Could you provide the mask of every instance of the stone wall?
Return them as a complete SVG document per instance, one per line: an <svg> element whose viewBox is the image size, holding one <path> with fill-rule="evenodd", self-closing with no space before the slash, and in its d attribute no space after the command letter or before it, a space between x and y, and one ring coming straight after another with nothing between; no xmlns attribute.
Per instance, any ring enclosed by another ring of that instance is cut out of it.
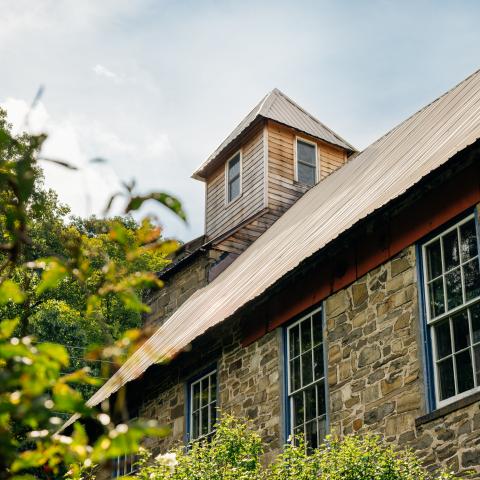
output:
<svg viewBox="0 0 480 480"><path fill-rule="evenodd" d="M333 432L341 435L353 433L375 432L402 447L413 447L428 467L444 464L463 475L468 468L477 471L472 478L480 478L480 402L469 405L429 421L425 413L426 409L418 300L415 248L411 246L389 262L372 271L349 287L336 293L325 302L328 351L328 370L330 401L330 427Z"/></svg>
<svg viewBox="0 0 480 480"><path fill-rule="evenodd" d="M151 308L151 313L146 316L145 323L146 327L158 326L164 321L197 290L205 286L208 282L208 270L210 266L214 261L215 251L211 250L212 251L199 253L188 265L169 275L164 281L164 287L161 289L152 293L146 300L147 305Z"/></svg>
<svg viewBox="0 0 480 480"><path fill-rule="evenodd" d="M410 246L390 261L372 271L348 287L336 293L325 301L325 335L328 354L329 413L331 431L340 434L375 432L401 447L412 447L430 469L443 463L467 478L469 468L476 472L468 478L480 478L480 394L463 402L427 415L424 386L421 329L416 272L415 248ZM219 408L239 416L250 418L269 446L267 458L280 450L284 437L282 430L282 374L281 329L271 332L245 348L240 346L241 336L238 320L222 324L195 341L190 352L183 354L169 365L155 367L147 372L138 388L142 390L143 404L139 412L143 416L157 419L171 427L173 433L166 440L152 442L148 445L154 452L163 451L185 440L186 384L191 377L216 361L218 371L219 393ZM192 264L192 271L201 267Z"/></svg>
<svg viewBox="0 0 480 480"><path fill-rule="evenodd" d="M142 389L144 402L140 409L140 416L157 419L171 428L171 435L165 439L148 441L147 446L155 453L166 450L185 441L186 417L186 386L189 379L210 365L217 364L219 395L218 407L223 411L254 420L253 424L268 444L268 452L279 451L281 434L280 429L281 422L280 339L278 332L272 332L248 347L242 348L240 344L240 330L236 321L232 324L225 324L211 332L192 346L192 351L184 354L169 365L159 366L148 372L139 387Z"/></svg>

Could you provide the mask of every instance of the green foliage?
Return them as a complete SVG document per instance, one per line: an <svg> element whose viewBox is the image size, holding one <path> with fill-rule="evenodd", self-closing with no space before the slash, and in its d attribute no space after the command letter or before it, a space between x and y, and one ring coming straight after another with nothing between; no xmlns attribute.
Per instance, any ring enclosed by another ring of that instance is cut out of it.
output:
<svg viewBox="0 0 480 480"><path fill-rule="evenodd" d="M255 480L432 480L448 480L454 478L443 470L431 473L426 470L411 451L396 451L393 447L382 442L379 437L371 436L362 437L348 436L341 440L329 436L323 445L313 451L308 451L302 438L297 438L294 443L286 445L283 452L269 465L263 467L262 460L264 448L258 434L250 430L248 422L223 414L216 428L216 433L210 441L193 443L188 451L180 448L170 453L158 456L152 460L146 451L142 457L136 477L145 480L228 480L232 479Z"/></svg>
<svg viewBox="0 0 480 480"><path fill-rule="evenodd" d="M109 416L109 405L103 403L99 412L86 403L81 392L99 385L99 377L106 378L112 375L145 338L145 333L126 329L140 324L140 315L148 309L142 302L142 291L161 287L161 282L153 272L165 265L167 255L177 247L177 242L162 240L160 229L147 219L138 224L128 217L103 220L94 218L66 220L69 210L60 205L54 192L43 190L41 171L37 163L45 135L12 136L4 111L0 110L0 479L63 478L86 478L89 469L119 455L136 452L144 436L163 436L167 431L153 422L138 421L126 424L128 413L123 402L125 391L120 389L114 409L124 422L116 425ZM148 199L156 200L183 218L184 214L179 201L162 191L139 196L127 188L125 213L138 208ZM74 424L73 430L56 433L71 414L83 420ZM60 165L70 167L61 160L50 160ZM86 348L92 341L102 346ZM85 363L94 367L91 374Z"/></svg>
<svg viewBox="0 0 480 480"><path fill-rule="evenodd" d="M18 321L7 320L0 323L0 452L0 478L17 478L21 474L27 474L36 479L40 469L47 478L59 478L67 474L73 478L80 478L85 468L102 463L120 454L137 451L143 436L164 436L168 431L153 422L138 421L128 425L123 424L115 425L107 413L100 413L87 406L80 392L73 387L77 384L95 384L99 383L84 370L65 375L61 373L70 363L69 355L63 346L52 343L33 344L31 337L17 338L11 336ZM82 414L84 420L88 418L96 423L100 431L94 438L89 438L85 427L77 421L71 434L57 434L65 415ZM121 349L130 342L120 341L116 347ZM22 428L26 435L14 435Z"/></svg>
<svg viewBox="0 0 480 480"><path fill-rule="evenodd" d="M146 480L185 480L189 479L202 480L231 480L235 479L248 480L254 480L262 478L261 462L260 462L263 451L262 443L259 435L251 430L247 422L241 421L225 414L217 426L215 435L208 441L194 442L186 452L184 448L179 448L169 454L157 456L153 464L149 464L149 454L145 454L137 477Z"/></svg>

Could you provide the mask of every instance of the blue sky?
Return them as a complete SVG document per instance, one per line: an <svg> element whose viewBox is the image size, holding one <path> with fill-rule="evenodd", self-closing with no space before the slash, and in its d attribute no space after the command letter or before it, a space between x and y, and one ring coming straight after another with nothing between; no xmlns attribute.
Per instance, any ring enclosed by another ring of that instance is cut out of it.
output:
<svg viewBox="0 0 480 480"><path fill-rule="evenodd" d="M80 173L67 172L55 166L46 166L46 185L55 188L76 214L99 213L109 194L117 189L120 181L135 178L141 191L166 189L180 196L190 217L188 227L151 204L142 212L157 214L168 234L187 240L203 233L203 184L189 178L191 173L215 148L253 106L270 90L276 86L361 150L392 127L480 67L480 1L346 1L277 1L47 0L0 0L0 61L3 68L0 77L0 104L7 108L12 122L19 125L39 85L46 86L42 100L31 117L30 128L51 133L45 153L68 160L82 168ZM98 155L109 159L109 164L93 166L87 160Z"/></svg>

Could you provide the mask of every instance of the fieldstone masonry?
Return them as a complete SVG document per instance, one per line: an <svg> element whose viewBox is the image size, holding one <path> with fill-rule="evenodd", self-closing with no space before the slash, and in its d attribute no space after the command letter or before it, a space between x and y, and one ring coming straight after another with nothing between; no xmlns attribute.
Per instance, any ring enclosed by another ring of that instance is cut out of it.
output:
<svg viewBox="0 0 480 480"><path fill-rule="evenodd" d="M240 344L240 333L238 325L224 325L213 336L217 341L205 341L202 346L196 346L195 351L204 349L203 359L199 359L196 355L186 359L182 365L171 364L161 368L156 378L148 378L146 382L152 385L151 390L146 392L147 401L140 407L140 417L154 418L171 427L171 435L161 440L151 440L145 445L155 453L166 450L185 441L186 415L186 384L192 376L215 361L217 366L219 387L219 396L218 407L225 412L252 419L253 423L269 446L267 456L279 451L281 445L280 440L281 411L280 352L281 345L278 332L272 332L248 347L242 348Z"/></svg>
<svg viewBox="0 0 480 480"><path fill-rule="evenodd" d="M325 300L326 316L325 335L328 354L328 371L330 431L340 435L355 433L376 432L401 448L410 447L417 451L427 467L434 468L440 464L448 465L462 477L480 478L480 398L447 412L426 416L420 317L417 286L415 248L410 246L395 257L351 285ZM149 376L140 415L155 418L171 427L173 433L166 439L147 444L155 453L185 441L186 415L186 382L201 369L216 361L218 371L219 393L219 408L239 416L250 418L269 446L266 461L280 450L284 436L281 430L283 404L281 330L271 332L247 347L241 347L239 322L221 324L211 335L195 341L192 352L179 361L160 368L158 376Z"/></svg>
<svg viewBox="0 0 480 480"><path fill-rule="evenodd" d="M427 421L416 427L416 419L425 414L425 396L422 365L422 355L416 272L415 248L410 246L389 262L372 271L349 287L330 297L326 302L326 317L329 367L328 372L330 399L330 427L333 432L341 435L354 433L375 432L401 447L410 447L415 449L427 466L433 467L443 464L470 478L480 478L480 402L475 403L431 421Z"/></svg>

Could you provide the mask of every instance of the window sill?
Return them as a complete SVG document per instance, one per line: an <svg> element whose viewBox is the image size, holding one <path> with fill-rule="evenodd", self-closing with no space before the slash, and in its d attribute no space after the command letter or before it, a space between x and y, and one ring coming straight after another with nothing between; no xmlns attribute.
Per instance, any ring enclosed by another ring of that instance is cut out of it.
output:
<svg viewBox="0 0 480 480"><path fill-rule="evenodd" d="M476 392L467 397L460 399L449 404L423 416L416 418L415 422L415 426L418 427L422 425L430 422L463 408L475 403L475 402L480 401L480 392Z"/></svg>

